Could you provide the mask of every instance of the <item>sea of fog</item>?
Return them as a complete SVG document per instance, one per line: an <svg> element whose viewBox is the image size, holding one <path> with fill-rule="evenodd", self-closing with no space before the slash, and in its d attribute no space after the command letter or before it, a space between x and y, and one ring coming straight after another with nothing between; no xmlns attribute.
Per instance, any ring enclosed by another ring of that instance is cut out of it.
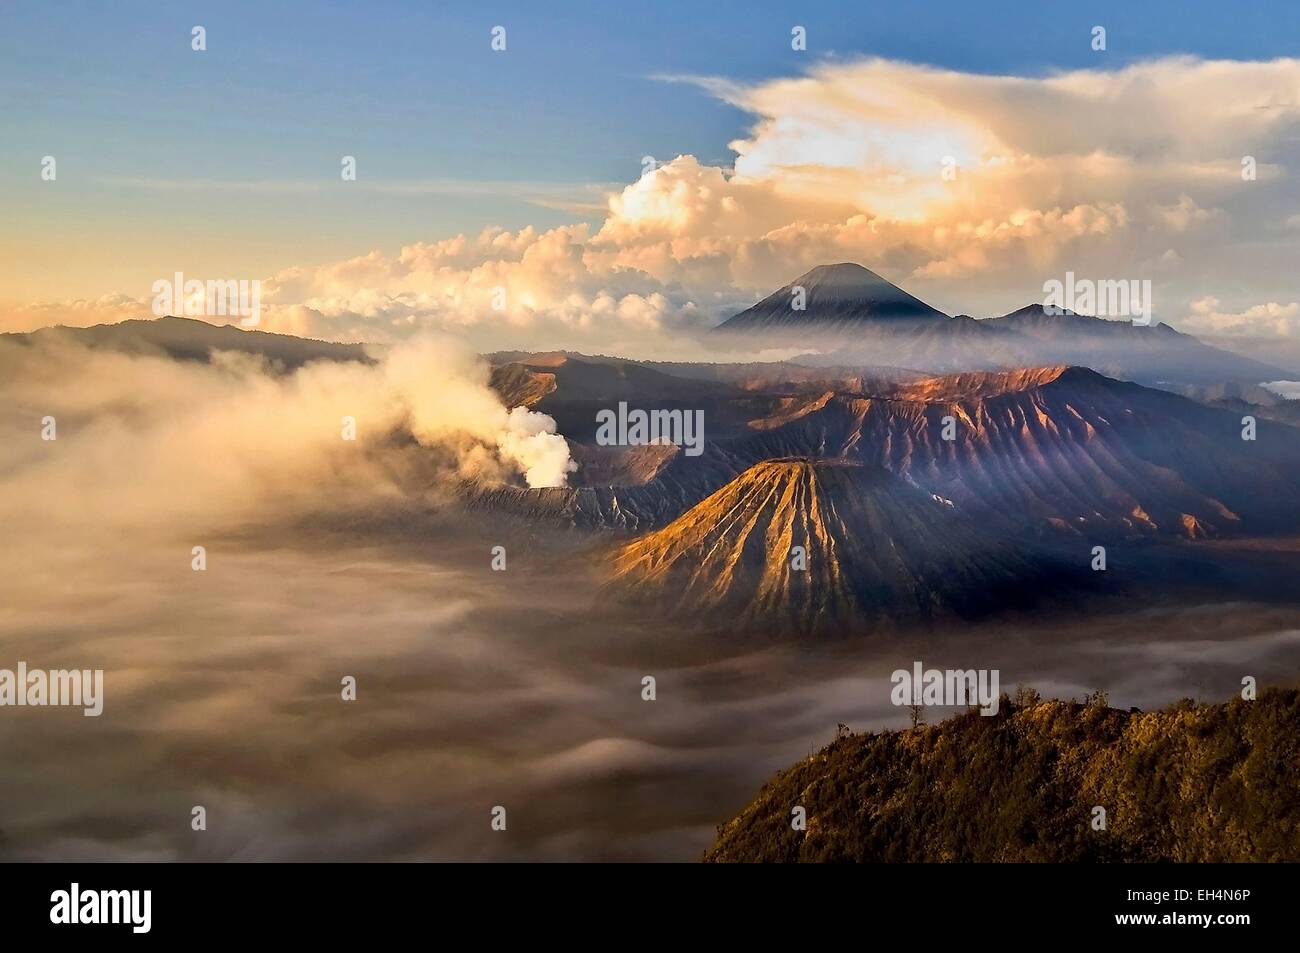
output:
<svg viewBox="0 0 1300 953"><path fill-rule="evenodd" d="M279 548L239 538L215 542L205 572L192 571L188 551L102 540L92 552L5 551L0 667L103 668L104 713L91 719L74 708L0 708L0 858L52 860L694 860L711 841L716 826L744 805L768 776L831 740L839 722L859 731L903 727L908 713L890 704L891 672L920 660L929 668L998 668L1004 691L1026 682L1048 696L1071 697L1102 688L1115 706L1156 707L1185 695L1219 701L1239 691L1242 675L1292 684L1300 667L1300 622L1294 611L1244 604L1157 611L1029 628L1001 625L934 633L922 639L866 639L819 647L754 645L743 634L707 641L650 622L621 620L575 563L515 555L505 572L492 572L487 546L438 540L416 544L346 543L333 533ZM193 807L206 808L206 831L191 830ZM342 700L343 677L356 678L356 700ZM492 830L492 810L506 808L506 830ZM656 679L655 700L642 699L645 675Z"/></svg>

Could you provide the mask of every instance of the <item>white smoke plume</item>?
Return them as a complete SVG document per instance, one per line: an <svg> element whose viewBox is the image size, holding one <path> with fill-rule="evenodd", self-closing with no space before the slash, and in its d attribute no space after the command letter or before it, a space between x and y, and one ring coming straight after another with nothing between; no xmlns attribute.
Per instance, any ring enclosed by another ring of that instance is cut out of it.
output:
<svg viewBox="0 0 1300 953"><path fill-rule="evenodd" d="M577 464L571 460L566 440L555 432L555 421L548 416L519 406L508 411L487 384L487 367L464 346L447 338L424 338L399 346L387 354L382 364L385 380L394 398L407 411L406 425L417 440L430 445L441 444L467 433L479 441L482 447L496 446L497 462L510 471L522 474L530 487L562 487ZM493 469L479 452L461 461L466 476L482 476L482 469Z"/></svg>
<svg viewBox="0 0 1300 953"><path fill-rule="evenodd" d="M209 363L181 362L165 357L88 350L65 343L32 345L0 344L0 470L0 513L14 532L86 531L117 528L196 531L405 501L415 493L436 493L465 478L559 487L575 467L551 417L522 408L508 410L488 385L489 369L471 350L451 338L422 338L393 347L373 364L318 362L286 374L247 354L217 353ZM42 440L42 421L53 418L56 439ZM346 439L347 419L355 421L355 440Z"/></svg>

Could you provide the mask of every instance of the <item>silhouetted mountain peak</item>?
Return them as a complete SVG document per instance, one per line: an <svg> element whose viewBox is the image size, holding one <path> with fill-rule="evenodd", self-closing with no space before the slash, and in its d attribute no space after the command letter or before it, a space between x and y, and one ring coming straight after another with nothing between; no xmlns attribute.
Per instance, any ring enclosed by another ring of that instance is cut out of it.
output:
<svg viewBox="0 0 1300 953"><path fill-rule="evenodd" d="M878 286L896 287L870 269L851 261L815 266L790 284L808 287L842 288L860 292Z"/></svg>
<svg viewBox="0 0 1300 953"><path fill-rule="evenodd" d="M815 267L753 306L720 325L718 330L798 331L811 329L837 332L850 331L866 322L947 321L947 316L860 264L843 262Z"/></svg>

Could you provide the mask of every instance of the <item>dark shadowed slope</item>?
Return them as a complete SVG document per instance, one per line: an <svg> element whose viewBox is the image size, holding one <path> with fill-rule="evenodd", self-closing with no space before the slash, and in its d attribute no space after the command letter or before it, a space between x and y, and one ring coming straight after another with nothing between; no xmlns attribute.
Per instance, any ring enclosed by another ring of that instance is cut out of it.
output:
<svg viewBox="0 0 1300 953"><path fill-rule="evenodd" d="M716 380L692 379L669 374L635 362L617 359L578 357L558 352L523 356L493 366L491 384L508 406L524 405L546 412L551 403L574 404L592 403L593 407L608 407L621 400L632 402L668 397L678 401L734 395L735 386Z"/></svg>

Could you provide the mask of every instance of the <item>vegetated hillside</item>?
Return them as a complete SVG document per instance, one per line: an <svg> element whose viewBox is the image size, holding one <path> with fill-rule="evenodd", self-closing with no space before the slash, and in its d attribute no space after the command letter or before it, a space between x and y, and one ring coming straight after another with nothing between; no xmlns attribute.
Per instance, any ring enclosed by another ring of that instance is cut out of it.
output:
<svg viewBox="0 0 1300 953"><path fill-rule="evenodd" d="M985 717L972 710L936 725L906 730L843 736L813 756L778 774L738 816L721 827L706 862L922 861L1140 861L1212 862L1300 861L1300 690L1265 690L1256 700L1197 706L1188 699L1158 712L1130 713L1094 704L1039 700L1030 692L1017 705L1005 697L998 716ZM807 832L792 829L792 808L805 807ZM1106 830L1093 830L1093 807L1106 808Z"/></svg>

